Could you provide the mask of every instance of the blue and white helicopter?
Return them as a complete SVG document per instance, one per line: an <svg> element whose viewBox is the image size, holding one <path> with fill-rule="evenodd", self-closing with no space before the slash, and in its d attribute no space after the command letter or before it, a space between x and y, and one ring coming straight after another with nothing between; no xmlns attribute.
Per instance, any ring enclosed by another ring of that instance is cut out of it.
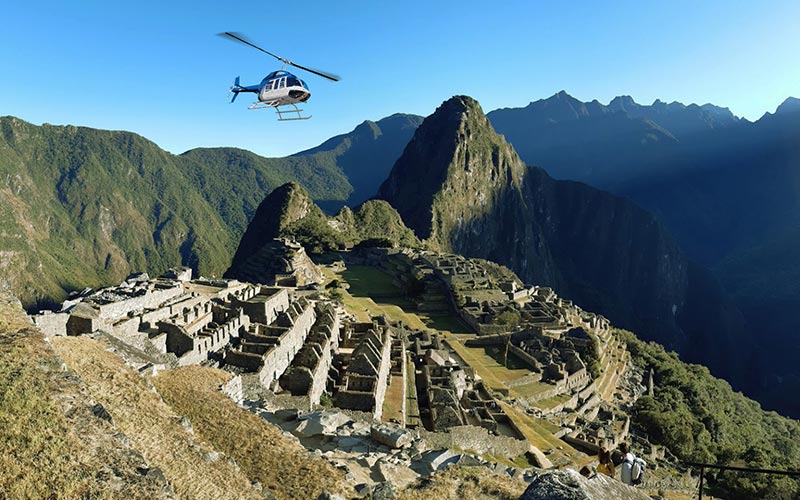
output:
<svg viewBox="0 0 800 500"><path fill-rule="evenodd" d="M270 72L258 85L246 86L240 85L238 75L230 89L229 94L233 94L231 104L235 101L239 93L257 93L257 101L250 105L248 109L254 109L275 108L279 121L298 120L306 120L312 116L302 116L302 110L297 107L298 103L306 102L311 95L308 85L302 80L293 74L285 70L287 65L293 66L333 81L340 81L339 76L305 67L269 52L247 40L241 33L225 32L218 35L250 46L271 56L284 63L282 70ZM294 109L281 109L282 106L290 106ZM283 116L288 114L292 117Z"/></svg>

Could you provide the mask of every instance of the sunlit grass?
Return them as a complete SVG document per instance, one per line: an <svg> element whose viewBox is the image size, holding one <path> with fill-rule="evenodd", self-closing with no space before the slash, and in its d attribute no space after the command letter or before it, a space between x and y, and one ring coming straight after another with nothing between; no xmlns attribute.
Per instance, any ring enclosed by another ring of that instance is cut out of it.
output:
<svg viewBox="0 0 800 500"><path fill-rule="evenodd" d="M322 492L343 493L348 489L342 473L329 463L314 457L299 445L285 437L278 428L235 404L217 389L231 378L230 374L219 370L195 366L191 366L160 373L153 382L165 400L177 411L191 420L196 435L227 455L233 457L250 480L260 482L262 486L281 499L314 499Z"/></svg>

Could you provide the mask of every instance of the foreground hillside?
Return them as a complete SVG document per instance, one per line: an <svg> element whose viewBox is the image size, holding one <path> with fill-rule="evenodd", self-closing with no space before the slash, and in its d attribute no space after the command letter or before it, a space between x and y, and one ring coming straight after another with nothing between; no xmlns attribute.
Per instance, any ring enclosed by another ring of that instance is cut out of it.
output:
<svg viewBox="0 0 800 500"><path fill-rule="evenodd" d="M0 455L0 497L20 499L53 498L173 498L172 492L164 479L128 441L127 437L116 428L103 409L87 396L87 386L72 372L62 370L62 364L42 334L33 327L16 300L5 294L0 294L0 441L4 450Z"/></svg>

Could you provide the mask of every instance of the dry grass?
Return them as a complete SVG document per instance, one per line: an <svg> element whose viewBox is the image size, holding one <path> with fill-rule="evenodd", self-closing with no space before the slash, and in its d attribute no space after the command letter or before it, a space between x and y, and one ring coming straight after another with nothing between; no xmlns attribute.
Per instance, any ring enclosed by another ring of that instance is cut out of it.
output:
<svg viewBox="0 0 800 500"><path fill-rule="evenodd" d="M390 383L386 390L385 397L383 404L382 421L388 423L391 419L395 419L400 422L404 422L404 416L402 410L402 406L404 402L404 397L405 381L402 375L390 375Z"/></svg>
<svg viewBox="0 0 800 500"><path fill-rule="evenodd" d="M443 473L436 474L429 480L423 480L401 492L396 500L427 500L431 499L442 500L517 500L524 491L526 486L524 482L509 477L494 474L482 467L472 467L468 468L454 467Z"/></svg>
<svg viewBox="0 0 800 500"><path fill-rule="evenodd" d="M108 424L92 415L81 382L61 369L61 364L41 334L27 319L20 307L5 297L0 296L0 451L0 499L79 498L159 498L164 494L135 470L143 461L112 436L115 430Z"/></svg>
<svg viewBox="0 0 800 500"><path fill-rule="evenodd" d="M88 387L91 397L105 406L112 416L117 427L128 436L132 446L141 451L151 465L161 468L179 498L209 499L230 498L254 499L261 498L246 476L233 465L224 459L212 462L204 460L206 454L214 450L204 443L195 442L194 438L179 424L180 418L160 397L141 376L125 365L119 357L105 349L105 343L86 337L59 337L51 341L58 355L81 377Z"/></svg>
<svg viewBox="0 0 800 500"><path fill-rule="evenodd" d="M229 380L231 375L219 370L195 366L161 372L153 381L166 402L176 410L190 419L197 435L234 459L251 480L260 482L262 486L281 499L315 499L321 492L342 493L350 490L344 479L343 474L327 462L312 456L301 446L283 436L279 429L253 414L237 406L218 390L218 386Z"/></svg>

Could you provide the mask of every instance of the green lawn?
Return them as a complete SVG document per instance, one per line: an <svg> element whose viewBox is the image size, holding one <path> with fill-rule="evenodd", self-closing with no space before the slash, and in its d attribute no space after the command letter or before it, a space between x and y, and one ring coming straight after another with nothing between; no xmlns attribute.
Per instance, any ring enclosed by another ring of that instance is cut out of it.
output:
<svg viewBox="0 0 800 500"><path fill-rule="evenodd" d="M351 295L359 297L384 298L402 298L402 293L400 289L393 284L391 276L375 267L362 265L353 265L346 268L341 274L342 278L350 285L349 291Z"/></svg>
<svg viewBox="0 0 800 500"><path fill-rule="evenodd" d="M471 330L455 316L438 314L430 315L425 312L416 310L415 304L405 297L399 288L392 283L392 279L390 275L372 266L358 265L352 265L338 275L329 269L324 270L329 281L338 279L347 283L349 287L343 294L343 301L347 309L363 321L369 321L369 314L376 315L384 314L392 320L399 320L405 322L409 327L421 330L432 329L460 334L472 334Z"/></svg>

